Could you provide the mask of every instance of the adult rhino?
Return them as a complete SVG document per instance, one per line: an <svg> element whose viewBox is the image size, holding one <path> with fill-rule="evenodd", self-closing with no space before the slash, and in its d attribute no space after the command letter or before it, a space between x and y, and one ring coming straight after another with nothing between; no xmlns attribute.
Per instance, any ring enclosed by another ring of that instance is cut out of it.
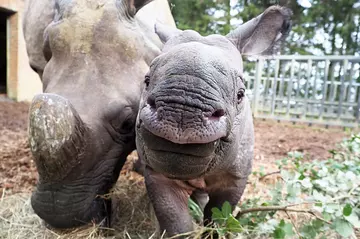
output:
<svg viewBox="0 0 360 239"><path fill-rule="evenodd" d="M143 80L151 60L159 54L162 43L154 32L154 21L160 21L173 26L175 25L166 0L132 0L28 0L23 25L25 39L31 67L37 72L42 80L44 93L35 96L30 107L29 122L29 141L39 174L39 181L30 201L35 212L51 226L59 228L73 227L92 221L98 222L109 217L112 203L101 196L107 194L117 179L128 154L135 149L135 135L134 128Z"/></svg>

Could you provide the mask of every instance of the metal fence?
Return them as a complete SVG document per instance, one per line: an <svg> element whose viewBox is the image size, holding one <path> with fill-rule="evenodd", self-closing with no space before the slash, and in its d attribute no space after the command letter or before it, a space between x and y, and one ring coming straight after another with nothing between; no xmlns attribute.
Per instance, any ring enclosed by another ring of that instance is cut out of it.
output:
<svg viewBox="0 0 360 239"><path fill-rule="evenodd" d="M245 67L250 69L245 77L247 81L247 94L251 100L254 116L258 118L269 118L279 120L284 120L317 124L334 125L350 127L359 127L360 107L360 57L350 56L275 56L271 58L262 58L257 60L256 63L248 63Z"/></svg>

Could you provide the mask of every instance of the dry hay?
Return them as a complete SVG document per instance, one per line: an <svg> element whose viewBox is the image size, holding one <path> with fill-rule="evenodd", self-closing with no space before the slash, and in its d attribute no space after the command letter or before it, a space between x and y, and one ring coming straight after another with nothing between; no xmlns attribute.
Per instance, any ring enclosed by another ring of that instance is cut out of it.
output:
<svg viewBox="0 0 360 239"><path fill-rule="evenodd" d="M4 191L0 201L0 238L6 238L10 239L21 238L33 239L44 238L48 239L83 238L93 239L98 238L158 238L160 235L156 233L156 220L144 186L143 178L128 170L126 174L122 174L116 186L109 195L112 199L113 205L112 212L112 229L101 228L97 225L92 224L79 228L60 231L55 229L49 229L41 219L33 212L30 202L30 194L25 193L7 196ZM257 182L257 188L261 190L255 190L250 184L247 189L246 196L248 198L255 194L267 196L266 190L261 189L261 182ZM191 234L191 238L200 238L204 229L196 225L196 231ZM268 184L276 178L276 174L263 183Z"/></svg>
<svg viewBox="0 0 360 239"><path fill-rule="evenodd" d="M0 238L6 238L10 239L21 238L33 239L44 238L48 239L75 238L133 238L150 238L156 230L156 226L150 218L153 215L149 201L145 192L145 188L143 182L138 179L132 180L127 176L121 176L120 181L110 195L113 201L113 212L112 223L113 229L101 228L96 225L90 225L79 228L62 231L49 229L41 219L33 212L30 202L30 194L18 194L7 196L3 193L0 203Z"/></svg>
<svg viewBox="0 0 360 239"><path fill-rule="evenodd" d="M45 224L33 211L30 204L30 194L18 194L7 196L3 193L0 203L0 238L4 238L13 239L17 238L36 239L40 238L53 239L65 239L86 238L90 239L107 238L142 239L163 237L156 232L157 225L155 217L145 189L143 178L130 170L122 174L116 186L109 195L112 199L113 205L112 212L112 228L102 228L94 224L90 224L81 228L63 230L49 229ZM249 183L244 194L243 201L254 196L264 198L264 200L269 199L269 188L280 179L278 174L273 174L261 180L251 174L249 179ZM297 228L304 222L308 221L312 216L305 213L291 213L277 212L276 218L283 218L288 222L293 222ZM195 225L195 231L188 234L189 238L193 238L200 239L204 230L209 230L210 235L214 232L210 229ZM300 205L297 209L306 209L308 205ZM329 234L326 238L337 238L334 234ZM265 238L259 235L251 238ZM239 236L235 238L241 239L246 237ZM274 168L267 168L272 172Z"/></svg>
<svg viewBox="0 0 360 239"><path fill-rule="evenodd" d="M7 196L3 193L0 203L0 238L14 239L16 238L37 239L41 238L48 239L84 239L121 238L132 239L163 238L157 230L157 223L150 203L145 190L143 180L129 180L129 177L122 176L115 188L108 196L111 196L113 204L112 212L112 228L103 228L94 224L90 224L80 228L64 230L51 229L36 215L31 207L30 198L30 194L18 194ZM200 238L202 230L198 226L196 232L191 233L191 238Z"/></svg>

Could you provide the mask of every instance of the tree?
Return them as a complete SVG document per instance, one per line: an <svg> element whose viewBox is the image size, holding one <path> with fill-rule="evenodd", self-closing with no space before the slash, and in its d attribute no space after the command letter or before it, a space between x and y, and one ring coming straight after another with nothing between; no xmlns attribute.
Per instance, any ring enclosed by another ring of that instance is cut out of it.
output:
<svg viewBox="0 0 360 239"><path fill-rule="evenodd" d="M299 4L299 0L239 0L236 2L228 0L171 0L173 14L179 29L192 29L198 31L201 35L206 35L215 33L226 34L240 23L245 22L258 15L268 7L275 4L289 7L293 12L293 27L282 51L283 54L343 54L360 55L360 2L357 0L310 0L312 7L306 8Z"/></svg>
<svg viewBox="0 0 360 239"><path fill-rule="evenodd" d="M183 30L187 29L191 29L196 31L203 35L206 35L214 33L214 24L216 24L215 18L213 17L214 13L214 9L217 5L214 1L210 0L185 0L187 1L181 0L171 0L170 3L173 15L178 28Z"/></svg>

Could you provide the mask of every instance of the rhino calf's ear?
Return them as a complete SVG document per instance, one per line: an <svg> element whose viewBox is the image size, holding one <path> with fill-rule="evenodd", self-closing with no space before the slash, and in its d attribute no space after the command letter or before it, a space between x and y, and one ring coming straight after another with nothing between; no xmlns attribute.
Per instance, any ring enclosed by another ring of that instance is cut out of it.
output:
<svg viewBox="0 0 360 239"><path fill-rule="evenodd" d="M293 13L289 8L277 6L271 6L265 10L262 14L254 18L243 24L233 31L229 33L226 37L236 45L241 54L246 55L267 55L276 53L278 46L287 36L291 28L291 17Z"/></svg>
<svg viewBox="0 0 360 239"><path fill-rule="evenodd" d="M170 38L181 33L182 31L176 28L170 27L159 22L158 21L155 25L155 32L159 37L162 42L162 43L166 43Z"/></svg>

